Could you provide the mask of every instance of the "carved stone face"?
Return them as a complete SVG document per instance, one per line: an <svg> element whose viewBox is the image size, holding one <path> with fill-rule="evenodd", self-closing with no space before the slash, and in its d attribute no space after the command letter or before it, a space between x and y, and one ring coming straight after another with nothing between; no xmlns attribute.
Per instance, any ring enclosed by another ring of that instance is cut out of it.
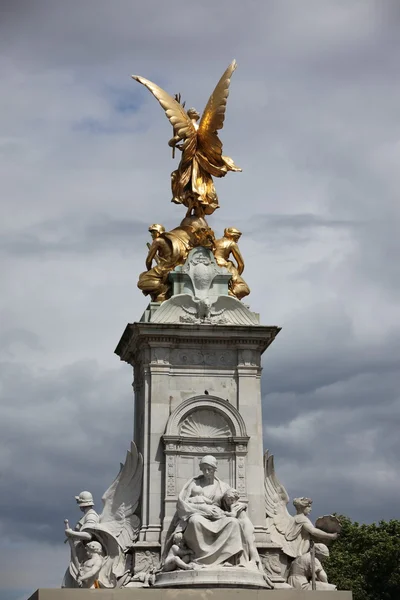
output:
<svg viewBox="0 0 400 600"><path fill-rule="evenodd" d="M225 496L224 499L225 504L229 507L230 507L236 502L236 498L232 496Z"/></svg>
<svg viewBox="0 0 400 600"><path fill-rule="evenodd" d="M210 465L204 463L200 465L200 469L202 472L206 480L213 481L214 479L215 471L216 469Z"/></svg>

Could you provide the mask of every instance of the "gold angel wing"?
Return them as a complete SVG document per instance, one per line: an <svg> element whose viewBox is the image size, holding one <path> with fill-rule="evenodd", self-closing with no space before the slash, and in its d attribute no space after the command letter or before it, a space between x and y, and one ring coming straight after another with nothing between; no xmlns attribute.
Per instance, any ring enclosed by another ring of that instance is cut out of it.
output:
<svg viewBox="0 0 400 600"><path fill-rule="evenodd" d="M222 144L216 132L223 127L231 77L238 64L234 59L222 76L209 99L202 116L197 133L199 145L211 163L216 164L220 163L222 155Z"/></svg>
<svg viewBox="0 0 400 600"><path fill-rule="evenodd" d="M164 90L152 82L140 76L132 75L132 78L146 87L154 96L158 101L164 110L166 115L174 129L174 135L177 135L183 142L183 151L186 155L185 160L191 160L195 154L197 142L197 133L193 124L181 104L174 99Z"/></svg>

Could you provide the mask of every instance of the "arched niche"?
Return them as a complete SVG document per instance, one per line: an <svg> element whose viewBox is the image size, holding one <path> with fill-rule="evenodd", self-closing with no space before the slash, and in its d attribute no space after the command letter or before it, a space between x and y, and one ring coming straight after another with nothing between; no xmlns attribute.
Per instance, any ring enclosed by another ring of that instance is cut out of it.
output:
<svg viewBox="0 0 400 600"><path fill-rule="evenodd" d="M244 421L237 409L224 399L215 396L201 395L189 399L181 403L169 417L163 437L166 469L165 482L165 496L166 502L175 502L178 495L184 484L189 478L200 474L199 465L201 457L207 454L211 454L215 456L218 462L218 474L220 478L239 491L242 498L246 499L246 459L248 438Z"/></svg>

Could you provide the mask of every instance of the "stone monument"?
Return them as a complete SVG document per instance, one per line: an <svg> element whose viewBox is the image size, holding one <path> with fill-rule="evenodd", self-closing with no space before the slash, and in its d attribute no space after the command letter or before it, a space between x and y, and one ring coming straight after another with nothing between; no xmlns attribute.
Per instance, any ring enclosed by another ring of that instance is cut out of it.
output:
<svg viewBox="0 0 400 600"><path fill-rule="evenodd" d="M178 168L171 174L172 202L186 206L186 214L178 227L168 232L161 224L151 224L145 271L139 277L138 288L152 299L141 319L127 326L114 352L134 369L134 440L118 475L104 495L101 515L95 511L92 495L86 490L75 497L83 515L74 530L65 521L65 532L72 555L62 586L134 593L134 588L151 588L147 593L168 593L168 588L185 588L192 596L197 587L222 592L221 588L236 588L277 593L283 599L298 598L298 590L314 590L314 600L320 599L319 591L336 589L328 582L321 561L329 552L326 544L337 537L341 529L336 517L321 517L314 526L308 518L312 501L304 497L295 499L296 517L287 511L288 495L276 476L272 456L263 453L261 382L261 357L278 335L280 327L261 325L259 316L241 301L251 292L242 276L245 266L238 244L242 232L229 226L218 240L205 219L220 206L212 178L240 170L229 157L222 155L222 145L217 132L223 127L230 80L236 65L235 60L223 74L208 102L201 118L195 109L185 110L179 94L174 98L149 80L134 75L159 101L174 129L169 145L182 153ZM337 592L336 598L351 599L349 592Z"/></svg>

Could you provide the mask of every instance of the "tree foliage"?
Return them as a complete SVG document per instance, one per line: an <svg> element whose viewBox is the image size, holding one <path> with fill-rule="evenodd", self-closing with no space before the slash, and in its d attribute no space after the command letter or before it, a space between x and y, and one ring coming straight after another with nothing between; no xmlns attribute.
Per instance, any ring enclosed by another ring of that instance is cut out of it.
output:
<svg viewBox="0 0 400 600"><path fill-rule="evenodd" d="M392 520L388 522L382 521L377 524L359 524L343 516L339 516L343 526L342 532L339 538L330 548L330 558L326 562L326 569L329 581L336 584L339 590L351 590L353 594L353 600L400 600L400 521Z"/></svg>

